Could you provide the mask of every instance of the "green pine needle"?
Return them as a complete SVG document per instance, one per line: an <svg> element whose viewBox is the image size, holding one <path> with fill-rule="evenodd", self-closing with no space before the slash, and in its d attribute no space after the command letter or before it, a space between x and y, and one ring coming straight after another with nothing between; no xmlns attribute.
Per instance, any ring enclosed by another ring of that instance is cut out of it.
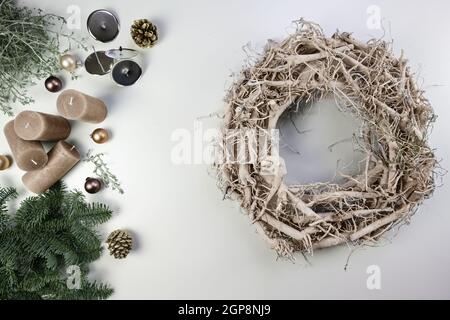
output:
<svg viewBox="0 0 450 320"><path fill-rule="evenodd" d="M102 242L95 227L107 221L113 213L106 205L99 203L88 204L82 194L77 191L68 191L63 183L58 183L44 194L37 196L30 197L22 201L19 208L15 214L7 214L7 202L17 196L15 188L0 188L0 299L106 299L112 294L112 290L109 286L89 281L87 277L89 264L99 258L102 251ZM71 289L67 284L67 274L68 266L78 266L81 272L80 277L81 285L79 289Z"/></svg>

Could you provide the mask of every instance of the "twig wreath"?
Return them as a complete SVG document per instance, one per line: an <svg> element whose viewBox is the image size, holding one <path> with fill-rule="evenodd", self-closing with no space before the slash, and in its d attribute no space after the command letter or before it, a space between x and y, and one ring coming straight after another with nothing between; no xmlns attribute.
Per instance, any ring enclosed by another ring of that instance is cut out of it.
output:
<svg viewBox="0 0 450 320"><path fill-rule="evenodd" d="M224 151L236 154L238 144L249 137L245 135L227 133L254 130L258 132L274 130L278 120L285 111L306 102L316 101L331 93L342 102L340 108L361 120L361 142L358 147L367 155L364 168L358 176L344 176L344 183L320 183L301 185L287 185L282 181L286 171L274 142L269 143L268 154L264 153L258 141L254 150L256 156L253 162L231 161L216 161L218 182L226 197L237 199L262 236L280 256L292 258L295 251L312 254L313 250L343 244L373 244L386 232L400 223L406 223L426 197L431 195L435 187L434 171L438 164L431 148L426 144L430 125L435 119L432 107L417 85L403 55L396 59L388 42L377 40L362 43L356 40L348 33L336 33L330 38L325 37L319 25L300 19L295 32L279 43L270 40L259 60L243 70L239 79L231 88L226 100L226 109L220 142L228 146ZM274 171L266 172L268 160ZM253 151L247 148L245 152L247 157Z"/></svg>

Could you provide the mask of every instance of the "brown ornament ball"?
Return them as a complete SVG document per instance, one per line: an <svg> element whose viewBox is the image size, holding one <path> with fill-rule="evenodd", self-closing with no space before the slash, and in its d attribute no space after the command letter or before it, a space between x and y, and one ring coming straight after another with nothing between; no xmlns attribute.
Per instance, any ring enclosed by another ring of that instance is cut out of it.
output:
<svg viewBox="0 0 450 320"><path fill-rule="evenodd" d="M3 170L5 170L9 168L11 164L11 162L8 156L2 155L0 155L0 171Z"/></svg>
<svg viewBox="0 0 450 320"><path fill-rule="evenodd" d="M91 135L92 140L97 143L100 144L107 142L109 139L109 135L108 131L102 128L98 128L94 130Z"/></svg>
<svg viewBox="0 0 450 320"><path fill-rule="evenodd" d="M86 180L84 187L86 192L91 193L89 194L94 194L100 191L102 187L102 184L100 180L96 178L92 178L88 177Z"/></svg>
<svg viewBox="0 0 450 320"><path fill-rule="evenodd" d="M53 76L49 76L45 81L45 86L48 91L54 93L60 91L62 88L62 82L60 78Z"/></svg>

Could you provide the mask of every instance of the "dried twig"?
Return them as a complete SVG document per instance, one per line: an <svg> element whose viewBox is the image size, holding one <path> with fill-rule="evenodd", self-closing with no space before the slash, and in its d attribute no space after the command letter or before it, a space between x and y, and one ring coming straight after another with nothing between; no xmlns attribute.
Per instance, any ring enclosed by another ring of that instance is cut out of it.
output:
<svg viewBox="0 0 450 320"><path fill-rule="evenodd" d="M279 43L270 40L262 55L241 72L241 77L231 88L226 99L227 105L223 125L226 130L253 130L260 131L276 129L277 121L286 110L296 110L333 92L339 102L341 111L350 113L361 120L361 137L358 148L366 154L364 172L356 176L343 176L343 184L325 183L286 186L283 182L284 170L276 170L271 174L262 174L263 161L262 146L257 142L258 155L255 162L247 164L216 162L219 185L239 200L266 241L281 255L292 259L293 252L312 253L313 249L323 248L345 243L364 243L376 241L384 233L411 216L422 201L431 195L434 189L437 164L433 151L426 143L427 132L435 118L432 107L416 84L403 56L396 58L392 53L390 44L380 40L372 40L364 44L354 39L347 33L335 33L332 38L325 37L321 29L315 24L300 19L296 32ZM269 154L276 157L278 153L274 144L269 150ZM242 142L237 133L235 143ZM302 133L293 123L297 133ZM224 129L224 144L227 135Z"/></svg>

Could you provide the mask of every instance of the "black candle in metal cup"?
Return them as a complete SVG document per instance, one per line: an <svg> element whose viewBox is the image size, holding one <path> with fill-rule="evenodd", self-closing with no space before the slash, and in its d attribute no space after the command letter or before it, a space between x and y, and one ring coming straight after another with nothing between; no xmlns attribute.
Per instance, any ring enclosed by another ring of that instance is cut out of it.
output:
<svg viewBox="0 0 450 320"><path fill-rule="evenodd" d="M105 52L108 57L113 58L116 62L112 68L111 77L118 85L123 86L128 86L132 85L138 81L142 74L142 69L138 63L133 60L138 54L136 50L124 48L120 47L119 49L112 49Z"/></svg>
<svg viewBox="0 0 450 320"><path fill-rule="evenodd" d="M119 32L119 22L117 17L111 12L104 9L100 9L96 10L90 14L87 20L87 28L91 36L95 39L99 41L104 43L113 41L117 36Z"/></svg>
<svg viewBox="0 0 450 320"><path fill-rule="evenodd" d="M140 78L142 74L142 70L140 66L135 62L131 60L124 60L119 62L113 67L112 72L112 77L115 82L119 85L124 86L129 86L134 84Z"/></svg>

